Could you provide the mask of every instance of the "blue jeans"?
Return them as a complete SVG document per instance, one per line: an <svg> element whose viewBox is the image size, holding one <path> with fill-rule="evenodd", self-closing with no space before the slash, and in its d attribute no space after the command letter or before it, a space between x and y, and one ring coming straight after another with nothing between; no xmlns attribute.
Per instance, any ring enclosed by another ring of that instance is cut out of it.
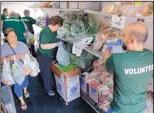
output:
<svg viewBox="0 0 154 113"><path fill-rule="evenodd" d="M41 75L43 79L45 93L46 91L47 93L51 90L54 90L55 89L55 85L54 76L53 72L51 72L51 63L55 60L54 56L53 58L48 56L49 55L45 55L41 53L38 51L37 58L40 68L41 72Z"/></svg>
<svg viewBox="0 0 154 113"><path fill-rule="evenodd" d="M18 98L23 96L23 88L27 88L28 86L28 81L29 83L28 78L28 76L26 76L23 83L20 85L18 83L14 84L14 91L16 95Z"/></svg>
<svg viewBox="0 0 154 113"><path fill-rule="evenodd" d="M117 113L113 111L112 108L109 108L107 112L108 113ZM145 111L141 112L141 113L145 113L143 112Z"/></svg>

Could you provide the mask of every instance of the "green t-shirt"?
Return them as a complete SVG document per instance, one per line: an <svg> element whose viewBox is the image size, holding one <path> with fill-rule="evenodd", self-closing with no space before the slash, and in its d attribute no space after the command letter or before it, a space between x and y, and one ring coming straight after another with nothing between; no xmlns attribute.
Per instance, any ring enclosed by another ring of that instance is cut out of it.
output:
<svg viewBox="0 0 154 113"><path fill-rule="evenodd" d="M8 28L12 28L16 31L17 35L17 37L18 41L25 40L24 34L22 34L26 32L26 31L25 27L22 21L14 17L10 17L12 18L8 18L4 20L3 25L3 29L2 27L3 32Z"/></svg>
<svg viewBox="0 0 154 113"><path fill-rule="evenodd" d="M4 21L6 19L6 15L3 13L1 16L1 20Z"/></svg>
<svg viewBox="0 0 154 113"><path fill-rule="evenodd" d="M153 70L153 52L150 51L146 49L142 50L144 51L129 51L125 53L118 54L114 54L107 59L106 63L106 67L108 72L114 72L114 89L113 100L111 104L111 108L117 113L141 113L146 107L146 88L151 76L152 76Z"/></svg>
<svg viewBox="0 0 154 113"><path fill-rule="evenodd" d="M46 44L59 42L58 41L57 37L56 39L57 33L58 32L52 32L48 26L46 26L40 33L40 41L39 39L40 44ZM39 51L43 54L45 54L51 57L55 56L56 54L57 48L49 49L45 49L47 50L40 48L39 47Z"/></svg>
<svg viewBox="0 0 154 113"><path fill-rule="evenodd" d="M36 22L36 20L31 17L27 16L23 17L22 18L22 19L25 23L27 25L28 29L30 32L34 32L33 28L33 24L37 23Z"/></svg>

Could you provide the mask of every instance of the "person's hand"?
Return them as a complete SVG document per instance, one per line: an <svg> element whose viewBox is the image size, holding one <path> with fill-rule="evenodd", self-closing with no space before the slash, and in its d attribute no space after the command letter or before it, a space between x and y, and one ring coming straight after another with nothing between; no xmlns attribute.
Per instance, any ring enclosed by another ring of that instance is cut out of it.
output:
<svg viewBox="0 0 154 113"><path fill-rule="evenodd" d="M2 82L7 85L11 85L9 83L9 80L3 80Z"/></svg>
<svg viewBox="0 0 154 113"><path fill-rule="evenodd" d="M104 63L106 63L106 61L112 54L108 48L107 48L105 53L104 56Z"/></svg>
<svg viewBox="0 0 154 113"><path fill-rule="evenodd" d="M63 43L60 41L55 44L59 47L63 46Z"/></svg>
<svg viewBox="0 0 154 113"><path fill-rule="evenodd" d="M32 71L28 69L25 69L24 72L25 77L26 76L30 74Z"/></svg>

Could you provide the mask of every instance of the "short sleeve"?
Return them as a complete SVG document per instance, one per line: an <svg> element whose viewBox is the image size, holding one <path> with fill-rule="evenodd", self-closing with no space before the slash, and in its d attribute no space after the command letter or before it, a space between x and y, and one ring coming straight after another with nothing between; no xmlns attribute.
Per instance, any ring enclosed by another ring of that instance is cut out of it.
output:
<svg viewBox="0 0 154 113"><path fill-rule="evenodd" d="M3 22L6 18L4 15L1 15L1 19Z"/></svg>
<svg viewBox="0 0 154 113"><path fill-rule="evenodd" d="M114 70L114 66L113 55L112 55L107 59L106 64L106 69L107 71L112 73Z"/></svg>
<svg viewBox="0 0 154 113"><path fill-rule="evenodd" d="M3 21L2 30L3 34L6 29L6 23L7 22Z"/></svg>
<svg viewBox="0 0 154 113"><path fill-rule="evenodd" d="M36 20L35 19L31 17L31 20L32 24L36 24Z"/></svg>
<svg viewBox="0 0 154 113"><path fill-rule="evenodd" d="M30 54L30 52L27 45L25 43L21 42L22 43L25 54L28 53L26 54Z"/></svg>

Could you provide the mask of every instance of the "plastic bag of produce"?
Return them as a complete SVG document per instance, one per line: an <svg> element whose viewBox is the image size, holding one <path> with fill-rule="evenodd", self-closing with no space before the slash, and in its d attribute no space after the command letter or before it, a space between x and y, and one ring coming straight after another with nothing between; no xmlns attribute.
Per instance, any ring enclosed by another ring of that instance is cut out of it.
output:
<svg viewBox="0 0 154 113"><path fill-rule="evenodd" d="M35 39L33 34L32 33L28 31L26 34L27 38L26 37L26 42L29 44L34 44L35 43Z"/></svg>
<svg viewBox="0 0 154 113"><path fill-rule="evenodd" d="M137 11L140 15L144 16L148 16L152 15L153 11L153 3L152 2L148 2L146 3L145 3L138 8Z"/></svg>
<svg viewBox="0 0 154 113"><path fill-rule="evenodd" d="M4 84L9 85L11 85L15 83L13 79L10 65L10 62L7 62L6 59L4 59L2 71L1 76L2 77L1 80Z"/></svg>
<svg viewBox="0 0 154 113"><path fill-rule="evenodd" d="M104 12L111 13L113 10L115 6L115 4L111 3L112 4L105 5L103 9L101 10Z"/></svg>
<svg viewBox="0 0 154 113"><path fill-rule="evenodd" d="M113 39L115 40L109 40L107 41L108 47L108 48L111 52L111 53L115 54L113 53L123 53L124 52L123 48L123 44L122 40L118 39Z"/></svg>
<svg viewBox="0 0 154 113"><path fill-rule="evenodd" d="M65 37L66 34L68 30L66 28L62 27L60 27L57 31L57 36L60 38Z"/></svg>
<svg viewBox="0 0 154 113"><path fill-rule="evenodd" d="M100 50L102 47L102 43L100 42L94 42L93 46L93 50Z"/></svg>
<svg viewBox="0 0 154 113"><path fill-rule="evenodd" d="M32 72L31 71L30 76L34 77L37 76L40 71L38 62L37 61L32 55L26 54L25 55L25 61L24 61L27 66Z"/></svg>
<svg viewBox="0 0 154 113"><path fill-rule="evenodd" d="M71 33L73 36L77 36L77 34L79 34L82 30L82 25L81 27L78 23L74 22L71 27Z"/></svg>
<svg viewBox="0 0 154 113"><path fill-rule="evenodd" d="M126 4L121 6L120 6L119 10L119 14L126 16L136 16L137 9L134 5Z"/></svg>
<svg viewBox="0 0 154 113"><path fill-rule="evenodd" d="M14 75L12 75L15 82L21 85L23 82L25 78L24 70L27 70L28 69L26 65L22 62L17 62L15 55L14 58L14 64L12 64L12 74ZM19 63L20 63L20 64L19 65Z"/></svg>
<svg viewBox="0 0 154 113"><path fill-rule="evenodd" d="M68 66L70 64L70 60L68 55L66 51L65 51L63 47L59 47L58 49L56 58L59 64L63 66Z"/></svg>

